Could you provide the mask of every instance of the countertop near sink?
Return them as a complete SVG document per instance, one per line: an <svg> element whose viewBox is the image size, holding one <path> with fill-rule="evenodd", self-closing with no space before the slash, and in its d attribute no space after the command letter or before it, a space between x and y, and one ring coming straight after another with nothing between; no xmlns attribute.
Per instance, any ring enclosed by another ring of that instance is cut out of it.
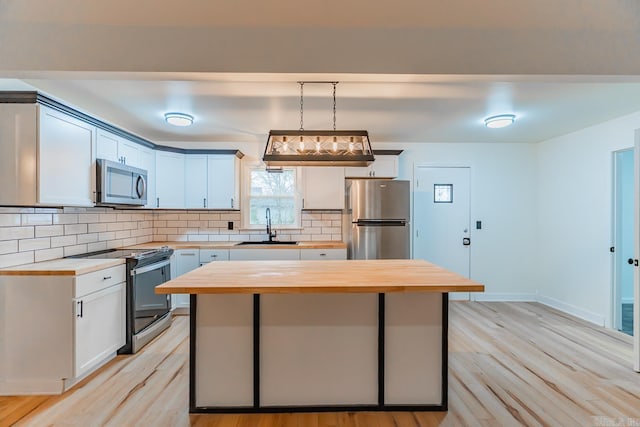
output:
<svg viewBox="0 0 640 427"><path fill-rule="evenodd" d="M83 259L63 258L49 261L27 264L1 269L0 270L0 276L7 275L15 276L16 275L30 275L45 276L54 275L75 276L93 272L126 263L124 259Z"/></svg>
<svg viewBox="0 0 640 427"><path fill-rule="evenodd" d="M323 241L303 241L299 242L295 245L284 245L262 244L258 242L255 244L249 244L239 245L240 242L181 242L171 241L169 242L151 242L127 247L127 249L136 249L147 250L159 248L163 246L167 246L173 249L231 249L235 250L248 249L264 249L266 248L275 250L280 249L342 249L346 248L345 242Z"/></svg>

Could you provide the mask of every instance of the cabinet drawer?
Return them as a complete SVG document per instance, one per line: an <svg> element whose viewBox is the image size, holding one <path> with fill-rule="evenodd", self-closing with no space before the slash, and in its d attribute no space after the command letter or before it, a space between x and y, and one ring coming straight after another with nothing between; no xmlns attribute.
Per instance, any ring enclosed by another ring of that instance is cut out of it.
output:
<svg viewBox="0 0 640 427"><path fill-rule="evenodd" d="M200 263L206 263L214 261L229 261L229 250L221 249L200 249Z"/></svg>
<svg viewBox="0 0 640 427"><path fill-rule="evenodd" d="M300 249L300 260L342 260L346 259L346 249Z"/></svg>
<svg viewBox="0 0 640 427"><path fill-rule="evenodd" d="M126 265L120 265L101 270L76 277L75 284L75 290L74 297L76 298L81 297L90 293L95 292L125 281L126 279Z"/></svg>

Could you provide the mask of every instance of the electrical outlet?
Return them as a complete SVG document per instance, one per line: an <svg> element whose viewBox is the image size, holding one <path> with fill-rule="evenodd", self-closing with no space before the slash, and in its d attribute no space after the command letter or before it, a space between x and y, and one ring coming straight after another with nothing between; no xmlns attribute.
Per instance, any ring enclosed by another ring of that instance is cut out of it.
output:
<svg viewBox="0 0 640 427"><path fill-rule="evenodd" d="M234 229L234 225L233 221L229 221L228 224L228 230L232 230Z"/></svg>

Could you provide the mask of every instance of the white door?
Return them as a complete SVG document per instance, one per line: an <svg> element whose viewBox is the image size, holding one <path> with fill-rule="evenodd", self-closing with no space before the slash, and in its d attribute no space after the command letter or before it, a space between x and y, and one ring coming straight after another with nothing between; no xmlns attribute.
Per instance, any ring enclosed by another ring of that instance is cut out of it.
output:
<svg viewBox="0 0 640 427"><path fill-rule="evenodd" d="M633 319L634 233L634 157L633 149L614 152L614 159L614 227L613 251L614 261L614 304L613 308L614 318L613 327L629 335L633 335Z"/></svg>
<svg viewBox="0 0 640 427"><path fill-rule="evenodd" d="M634 263L640 258L640 128L635 133L634 167L635 171L634 179L635 183L634 194L635 196L634 207ZM633 359L635 371L640 372L640 333L637 332L640 330L640 275L638 265L634 269L634 284L633 325L636 332L633 337L634 347L634 355Z"/></svg>
<svg viewBox="0 0 640 427"><path fill-rule="evenodd" d="M413 255L414 259L423 259L466 277L470 276L470 167L436 167L416 166L415 170L414 191L414 216ZM449 294L451 299L469 299L469 292Z"/></svg>

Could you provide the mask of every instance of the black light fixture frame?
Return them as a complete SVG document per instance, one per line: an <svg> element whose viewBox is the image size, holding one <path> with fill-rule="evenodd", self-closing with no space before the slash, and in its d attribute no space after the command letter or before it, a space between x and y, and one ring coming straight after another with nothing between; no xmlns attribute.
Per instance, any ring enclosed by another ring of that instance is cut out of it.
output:
<svg viewBox="0 0 640 427"><path fill-rule="evenodd" d="M329 82L315 81L307 82L299 81L300 87L300 130L270 130L263 157L263 161L268 167L289 166L333 166L342 167L346 166L361 167L370 165L375 159L367 130L336 130L336 86L338 82ZM333 84L333 130L303 130L303 89L305 83ZM308 139L313 137L332 140L336 145L339 138L350 138L353 143L361 147L357 150L349 148L349 150L319 151L311 149L291 150L286 153L279 153L275 148L276 141L280 142L289 138L292 144L296 144L296 139Z"/></svg>

